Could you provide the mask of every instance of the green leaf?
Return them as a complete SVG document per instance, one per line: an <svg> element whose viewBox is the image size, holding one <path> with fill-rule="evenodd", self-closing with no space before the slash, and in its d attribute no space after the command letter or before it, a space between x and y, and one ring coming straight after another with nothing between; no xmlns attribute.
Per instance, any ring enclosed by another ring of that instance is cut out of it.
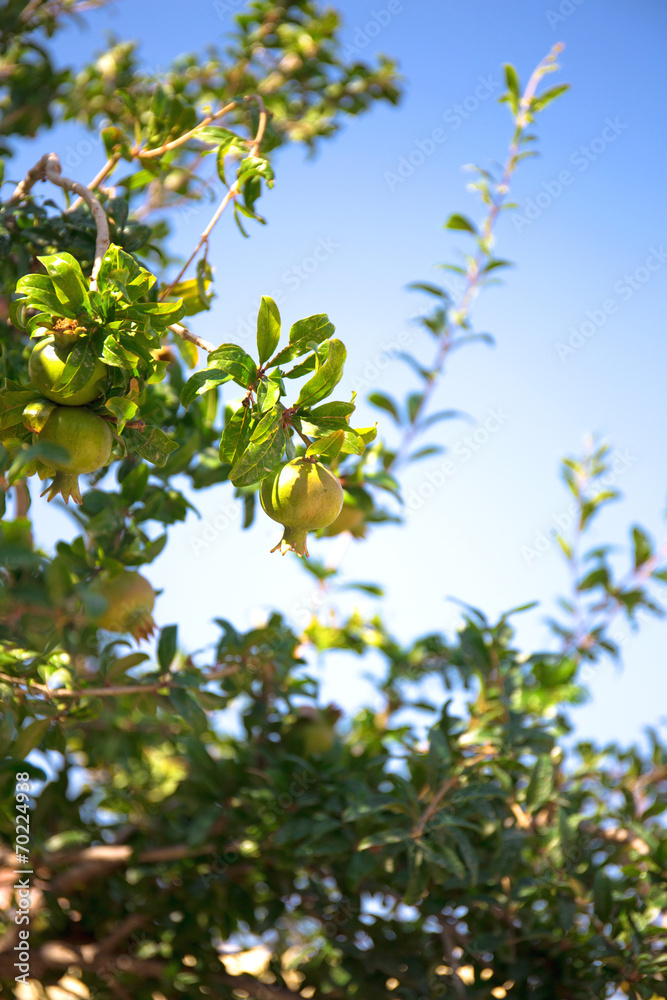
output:
<svg viewBox="0 0 667 1000"><path fill-rule="evenodd" d="M137 404L128 398L120 396L113 396L105 399L105 409L115 416L116 420L116 433L121 434L125 427L126 422L134 418L138 410Z"/></svg>
<svg viewBox="0 0 667 1000"><path fill-rule="evenodd" d="M435 297L442 299L449 300L450 298L449 294L441 287L427 282L412 282L407 287L411 290L422 291Z"/></svg>
<svg viewBox="0 0 667 1000"><path fill-rule="evenodd" d="M554 774L553 763L546 754L537 758L526 791L526 805L529 811L534 811L540 808L549 798L553 789Z"/></svg>
<svg viewBox="0 0 667 1000"><path fill-rule="evenodd" d="M612 889L612 885L611 881L602 870L598 870L595 875L593 891L593 902L595 914L604 922L607 922L611 914L613 904Z"/></svg>
<svg viewBox="0 0 667 1000"><path fill-rule="evenodd" d="M348 418L354 412L355 408L354 402L330 401L309 412L308 417L309 422L317 423L321 420L325 420L329 418Z"/></svg>
<svg viewBox="0 0 667 1000"><path fill-rule="evenodd" d="M67 356L67 360L60 377L54 385L54 390L61 393L66 397L78 392L89 381L97 363L100 350L99 337L91 336L85 336L77 339Z"/></svg>
<svg viewBox="0 0 667 1000"><path fill-rule="evenodd" d="M144 274L144 287L147 291L156 281L155 276L141 267L133 257L117 245L111 244L103 257L97 280L98 289L103 290L116 274L124 272L124 282L131 281Z"/></svg>
<svg viewBox="0 0 667 1000"><path fill-rule="evenodd" d="M450 216L445 224L444 228L462 231L467 231L477 236L477 230L474 224L465 216L459 213L455 213Z"/></svg>
<svg viewBox="0 0 667 1000"><path fill-rule="evenodd" d="M346 349L341 341L334 339L329 342L329 349L326 361L309 381L302 387L295 405L299 407L310 407L330 394L341 379L346 356Z"/></svg>
<svg viewBox="0 0 667 1000"><path fill-rule="evenodd" d="M250 406L241 405L232 415L225 425L220 444L219 455L220 462L232 466L238 462L250 441L253 420Z"/></svg>
<svg viewBox="0 0 667 1000"><path fill-rule="evenodd" d="M260 365L271 357L280 340L281 322L279 310L274 300L268 296L262 296L257 322L257 343Z"/></svg>
<svg viewBox="0 0 667 1000"><path fill-rule="evenodd" d="M157 466L165 465L169 454L180 446L159 428L147 426L144 431L133 428L125 428L124 436L135 452L146 460Z"/></svg>
<svg viewBox="0 0 667 1000"><path fill-rule="evenodd" d="M157 654L158 664L163 671L167 671L176 656L177 648L177 641L178 625L165 626L161 631L158 643Z"/></svg>
<svg viewBox="0 0 667 1000"><path fill-rule="evenodd" d="M432 846L429 844L427 850L427 855L447 871L454 875L457 879L464 880L466 877L466 869L459 857L453 849L441 843Z"/></svg>
<svg viewBox="0 0 667 1000"><path fill-rule="evenodd" d="M223 127L210 125L198 130L195 139L217 144L227 149L233 142L239 138L235 133Z"/></svg>
<svg viewBox="0 0 667 1000"><path fill-rule="evenodd" d="M518 76L514 67L510 64L504 64L505 78L510 100L510 105L515 113L518 109L520 100L520 86Z"/></svg>
<svg viewBox="0 0 667 1000"><path fill-rule="evenodd" d="M207 729L208 721L205 713L199 705L191 693L183 688L176 687L172 687L169 693L169 699L175 710L194 731L198 733L202 733Z"/></svg>
<svg viewBox="0 0 667 1000"><path fill-rule="evenodd" d="M634 552L634 568L637 569L651 558L653 551L651 541L645 532L636 525L632 529Z"/></svg>
<svg viewBox="0 0 667 1000"><path fill-rule="evenodd" d="M271 367L284 364L314 349L334 335L335 328L326 314L315 314L294 323L289 332L289 345L276 355L267 365Z"/></svg>
<svg viewBox="0 0 667 1000"><path fill-rule="evenodd" d="M44 399L40 399L27 405L23 411L22 420L23 424L26 429L35 433L41 432L51 414L56 407L55 403Z"/></svg>
<svg viewBox="0 0 667 1000"><path fill-rule="evenodd" d="M570 89L568 84L561 84L547 90L532 100L532 109L535 111L540 111L552 101L557 98Z"/></svg>
<svg viewBox="0 0 667 1000"><path fill-rule="evenodd" d="M24 410L30 404L41 400L39 393L31 388L26 388L25 390L11 391L4 391L0 392L0 429L8 428L21 424Z"/></svg>
<svg viewBox="0 0 667 1000"><path fill-rule="evenodd" d="M280 399L284 392L282 381L277 375L260 378L257 389L257 405L261 413L265 412L273 407Z"/></svg>
<svg viewBox="0 0 667 1000"><path fill-rule="evenodd" d="M37 258L44 266L53 283L53 287L57 297L62 304L72 307L78 311L83 310L88 302L88 284L84 277L79 263L70 253L65 252L58 254L43 256Z"/></svg>
<svg viewBox="0 0 667 1000"><path fill-rule="evenodd" d="M459 419L471 421L470 416L463 411L452 409L440 411L428 416L420 422L419 427L423 430L437 422L446 420Z"/></svg>
<svg viewBox="0 0 667 1000"><path fill-rule="evenodd" d="M335 328L326 314L314 314L293 324L289 333L289 345L312 349L333 336Z"/></svg>
<svg viewBox="0 0 667 1000"><path fill-rule="evenodd" d="M325 460L330 461L337 457L341 450L345 442L345 432L340 429L320 438L309 445L306 451L306 457L313 457L318 456Z"/></svg>
<svg viewBox="0 0 667 1000"><path fill-rule="evenodd" d="M293 379L297 379L316 370L319 365L326 358L320 358L318 353L313 352L308 355L304 361L284 373L284 378ZM295 350L289 347L284 350L290 351Z"/></svg>
<svg viewBox="0 0 667 1000"><path fill-rule="evenodd" d="M277 409L264 415L252 435L249 445L239 461L235 464L228 477L235 486L248 486L260 481L272 472L281 459L286 445L287 435L282 423L282 412Z"/></svg>
<svg viewBox="0 0 667 1000"><path fill-rule="evenodd" d="M397 424L401 424L401 419L397 404L390 396L380 392L369 393L367 398L370 403L376 407L386 411L391 414Z"/></svg>
<svg viewBox="0 0 667 1000"><path fill-rule="evenodd" d="M182 405L187 408L197 397L224 383L228 382L231 378L230 374L222 369L212 368L196 372L189 378L182 391L180 400Z"/></svg>
<svg viewBox="0 0 667 1000"><path fill-rule="evenodd" d="M233 344L223 344L208 355L208 364L214 368L225 372L238 384L245 388L249 388L256 383L258 371L257 366L251 357L240 346Z"/></svg>
<svg viewBox="0 0 667 1000"><path fill-rule="evenodd" d="M7 479L11 485L19 480L27 468L39 461L49 468L53 467L52 463L59 463L68 462L71 458L68 450L60 445L49 442L42 442L38 441L27 447L22 448L16 455L7 473Z"/></svg>
<svg viewBox="0 0 667 1000"><path fill-rule="evenodd" d="M365 445L371 443L377 436L377 425L369 427L350 429L355 435L361 438Z"/></svg>
<svg viewBox="0 0 667 1000"><path fill-rule="evenodd" d="M11 305L26 306L37 309L46 313L45 322L49 321L52 316L65 316L69 318L74 318L79 310L75 305L70 308L64 307L55 291L52 280L48 275L38 274L29 274L21 277L17 283L16 288L17 293L25 295L25 299ZM24 316L17 316L12 313L12 321L16 320L16 325L23 328L26 321Z"/></svg>
<svg viewBox="0 0 667 1000"><path fill-rule="evenodd" d="M350 454L361 455L365 452L366 441L360 432L350 427L347 431L344 431L344 441L341 450L341 454Z"/></svg>
<svg viewBox="0 0 667 1000"><path fill-rule="evenodd" d="M30 751L37 747L49 729L50 723L50 719L40 719L32 722L27 726L20 730L13 748L13 753L16 758L23 759L27 756Z"/></svg>
<svg viewBox="0 0 667 1000"><path fill-rule="evenodd" d="M409 837L409 831L401 829L391 829L382 831L365 837L357 844L357 850L361 852L373 847L401 843Z"/></svg>
<svg viewBox="0 0 667 1000"><path fill-rule="evenodd" d="M169 295L181 300L183 304L185 316L191 316L210 309L211 296L207 294L207 282L203 281L199 277L179 282L171 287Z"/></svg>
<svg viewBox="0 0 667 1000"><path fill-rule="evenodd" d="M137 369L137 356L130 352L120 345L114 335L110 334L105 339L102 351L102 360L109 366L136 373Z"/></svg>
<svg viewBox="0 0 667 1000"><path fill-rule="evenodd" d="M341 589L345 589L354 590L374 596L379 597L383 597L385 592L383 588L376 584L370 584L358 582L352 582L341 585Z"/></svg>

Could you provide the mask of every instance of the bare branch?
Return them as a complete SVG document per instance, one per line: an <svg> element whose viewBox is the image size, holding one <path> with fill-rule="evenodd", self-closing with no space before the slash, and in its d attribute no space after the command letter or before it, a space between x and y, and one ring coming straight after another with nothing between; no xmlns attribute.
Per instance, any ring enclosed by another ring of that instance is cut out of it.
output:
<svg viewBox="0 0 667 1000"><path fill-rule="evenodd" d="M21 678L1 673L0 679L13 685L25 687L29 692L34 691L54 699L61 699L91 697L109 697L156 692L173 684L176 678L170 677L155 683L146 685L136 684L102 687L96 687L76 690L63 688L51 689L47 686L34 681L29 678Z"/></svg>
<svg viewBox="0 0 667 1000"><path fill-rule="evenodd" d="M215 345L201 338L194 334L188 329L180 324L174 324L169 326L169 330L185 341L190 342L207 352L215 351Z"/></svg>
<svg viewBox="0 0 667 1000"><path fill-rule="evenodd" d="M95 253L95 258L91 275L91 288L96 288L96 280L104 255L109 247L110 243L109 229L106 214L100 203L93 193L85 186L62 175L60 163L56 153L47 154L45 171L47 179L57 186L73 192L83 198L90 210L96 226L97 234Z"/></svg>
<svg viewBox="0 0 667 1000"><path fill-rule="evenodd" d="M96 289L96 279L104 255L110 244L108 221L105 212L95 195L85 186L63 175L59 159L55 152L44 155L27 173L25 179L18 184L9 200L9 205L22 201L30 192L36 181L48 181L65 190L73 192L85 201L95 222L97 233L94 262L91 277L91 288Z"/></svg>
<svg viewBox="0 0 667 1000"><path fill-rule="evenodd" d="M101 183L112 171L120 159L120 154L117 153L112 155L98 173L87 186L90 191L95 190ZM74 211L82 204L84 199L79 197L68 207L67 212L69 213Z"/></svg>
<svg viewBox="0 0 667 1000"><path fill-rule="evenodd" d="M161 302L170 294L173 288L181 279L204 245L208 243L208 238L228 204L235 198L239 190L238 185L238 181L235 181L228 191L209 223L203 232L195 248L177 276L162 292L158 298Z"/></svg>

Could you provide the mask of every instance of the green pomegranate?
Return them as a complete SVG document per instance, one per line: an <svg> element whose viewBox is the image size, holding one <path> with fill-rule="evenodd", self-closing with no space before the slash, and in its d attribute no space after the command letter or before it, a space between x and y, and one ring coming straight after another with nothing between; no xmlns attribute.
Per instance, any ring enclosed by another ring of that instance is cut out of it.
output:
<svg viewBox="0 0 667 1000"><path fill-rule="evenodd" d="M102 575L93 586L95 593L106 601L106 609L94 620L98 627L117 633L131 633L136 640L151 637L155 628L152 613L155 601L155 593L149 581L138 573L126 569L112 577Z"/></svg>
<svg viewBox="0 0 667 1000"><path fill-rule="evenodd" d="M65 395L62 390L54 390L53 386L57 384L64 370L71 348L59 347L55 342L53 337L47 337L36 344L30 356L28 368L31 382L44 397L65 406L80 406L91 402L103 395L104 387L108 372L107 366L97 359L86 383L71 395Z"/></svg>
<svg viewBox="0 0 667 1000"><path fill-rule="evenodd" d="M285 526L282 539L272 551L279 549L284 554L288 551L294 551L300 556L308 555L306 540L308 531L320 529L332 523L340 513L343 502L343 490L337 477L325 465L307 458L298 458L285 464L262 482L260 492L261 504L268 516Z"/></svg>
<svg viewBox="0 0 667 1000"><path fill-rule="evenodd" d="M300 706L298 718L292 726L287 739L288 747L301 756L308 758L328 753L334 746L336 739L335 724L342 713L336 706L330 705L323 709L319 709L312 706Z"/></svg>
<svg viewBox="0 0 667 1000"><path fill-rule="evenodd" d="M77 503L82 502L78 481L78 475L97 471L107 463L110 457L113 439L109 424L99 416L84 407L67 407L57 406L50 415L40 433L34 436L35 441L52 443L65 448L69 454L69 459L60 462L50 461L49 465L57 471L50 488L41 495L48 493L49 501L60 493L67 504L70 497Z"/></svg>
<svg viewBox="0 0 667 1000"><path fill-rule="evenodd" d="M349 497L349 493L345 493L343 505L337 518L329 525L323 529L322 534L327 537L332 537L347 532L351 533L354 538L363 538L366 534L366 527L364 513L362 509L354 504Z"/></svg>

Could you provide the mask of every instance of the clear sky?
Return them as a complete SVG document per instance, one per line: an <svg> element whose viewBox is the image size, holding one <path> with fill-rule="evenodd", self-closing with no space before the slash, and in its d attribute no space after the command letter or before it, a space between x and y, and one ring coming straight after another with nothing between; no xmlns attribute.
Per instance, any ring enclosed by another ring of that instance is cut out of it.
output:
<svg viewBox="0 0 667 1000"><path fill-rule="evenodd" d="M420 0L342 0L346 43L365 59L381 51L398 59L407 91L399 108L379 107L322 145L315 163L295 148L276 156L277 183L259 208L269 221L244 241L229 217L215 231L210 259L216 270L217 299L211 313L196 318L192 328L209 340L245 342L262 294L282 292L284 325L311 313L328 312L350 356L341 390L406 392L409 371L396 360L378 374L373 362L400 333L410 334L409 349L429 361L432 346L411 320L424 302L404 287L412 280L441 280L435 263L451 260L460 241L440 225L452 210L479 213L460 165L503 160L510 134L509 112L495 100L502 91L501 63L513 62L523 80L557 40L566 44L557 81L568 81L573 89L538 118L540 158L525 161L513 190L520 211L499 224L497 253L516 262L502 286L484 294L475 311L476 328L494 334L497 347L472 347L453 357L435 406L466 409L482 425L492 411L502 416L497 430L467 459L459 442L469 430L464 424L440 424L434 434L455 456L457 474L399 528L379 527L365 543L313 542L312 555L340 562L347 580L376 580L387 586L382 612L402 639L451 626L457 615L450 594L483 609L490 616L537 598L542 607L521 620L520 638L541 648L549 641L543 620L568 578L554 544L532 559L537 536L568 510L568 498L558 479L560 457L580 451L587 432L603 435L619 453L617 485L625 497L602 520L594 537L625 544L629 525L637 520L661 540L667 473L665 434L667 212L664 193L667 8L653 0L470 0L466 4ZM200 647L217 635L209 620L221 615L246 628L265 609L276 607L298 622L312 602L313 587L294 558L268 554L280 530L262 514L253 532L243 534L229 484L192 497L202 515L170 530L170 547L146 573L164 592L157 607L160 624L179 621L187 646ZM107 10L85 14L90 28L71 27L53 42L59 59L76 64L104 43L105 30L139 39L145 67L160 71L180 52L200 49L229 30L237 3L196 0L186 7L175 0L120 0ZM579 736L628 742L667 716L664 670L665 622L652 622L624 638L624 666L600 665L591 677L592 702L573 713ZM352 708L372 690L363 678L379 664L334 654L319 669L326 697ZM88 181L104 158L78 125L61 125L48 140L76 179ZM173 247L186 256L213 209L205 204L200 213L178 220ZM71 523L58 510L40 510L37 523L45 545ZM22 146L17 174L45 152L44 137ZM408 495L443 458L416 467L403 479ZM326 248L318 268L302 281L297 272L318 244ZM359 425L378 419L378 411L360 405ZM411 173L404 165L419 148L427 154ZM579 347L565 356L558 346L574 336ZM428 145L434 128L444 131L445 139ZM587 322L595 327L590 337L575 334ZM207 523L210 541L199 547Z"/></svg>

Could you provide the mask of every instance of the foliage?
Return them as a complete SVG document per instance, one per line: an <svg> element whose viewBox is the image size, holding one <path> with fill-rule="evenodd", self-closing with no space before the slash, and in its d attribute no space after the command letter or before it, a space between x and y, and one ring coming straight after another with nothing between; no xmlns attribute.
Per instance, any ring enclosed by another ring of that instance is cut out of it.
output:
<svg viewBox="0 0 667 1000"><path fill-rule="evenodd" d="M506 164L498 173L474 168L484 216L479 224L456 212L445 226L475 244L460 264L446 265L462 282L459 296L427 281L414 286L435 301L423 322L434 360L402 356L417 381L402 403L378 391L368 399L396 428L352 427L355 400L333 399L347 354L326 314L294 322L284 338L278 308L267 295L260 302L254 355L231 343L207 344L180 322L214 306L214 279L206 254L213 226L231 203L242 232L274 178L273 151L286 142L314 143L335 133L341 117L399 97L394 65L347 63L340 52L337 13L311 4L255 2L239 16L229 50L184 58L158 77L139 72L135 44L117 41L81 72L55 68L44 42L81 3L8 3L0 16L2 136L37 137L61 116L101 130L108 163L78 201L65 206L31 189L48 175L43 164L0 208L0 270L3 297L0 414L2 496L13 490L17 510L0 522L0 750L4 937L0 945L0 978L13 986L17 940L16 818L31 819L30 972L36 996L57 982L93 997L360 997L570 998L667 996L664 946L667 760L657 733L648 751L573 744L565 708L585 699L581 670L618 653L612 623L661 612L655 586L667 580L660 549L635 525L627 572L609 545L583 551L591 521L616 495L607 486L610 455L601 444L564 464L564 478L579 510L574 537L558 539L574 580L545 652L517 649L513 609L493 624L477 609L465 608L455 636L428 635L403 645L378 616L315 614L298 629L277 612L245 634L221 617L215 650L182 651L176 625L166 625L147 653L97 625L109 610L104 586L155 560L168 542L168 529L191 511L191 492L229 481L251 526L258 488L286 458L325 460L341 481L359 539L369 526L400 519L401 468L437 452L437 443L413 449L415 439L458 412L431 408L450 352L482 338L469 318L476 295L509 263L494 254L495 232L515 170L529 152L535 116L566 88L541 89L559 48L541 62L522 91L514 68L505 69L513 132ZM70 340L60 391L73 396L100 360L110 371L104 394L88 407L115 430L111 461L91 476L76 515L82 534L46 553L35 545L29 520L31 477L63 459L39 436L53 407L30 385L27 360L34 343L46 331ZM380 709L363 708L351 719L319 701L314 659L375 652L385 665ZM168 222L151 214L202 198L199 164L212 153L227 194L179 275L165 249ZM378 584L349 581L311 559L303 566L329 601L346 588L381 597ZM109 246L90 205L93 191L108 223ZM61 176L68 197L82 191Z"/></svg>

